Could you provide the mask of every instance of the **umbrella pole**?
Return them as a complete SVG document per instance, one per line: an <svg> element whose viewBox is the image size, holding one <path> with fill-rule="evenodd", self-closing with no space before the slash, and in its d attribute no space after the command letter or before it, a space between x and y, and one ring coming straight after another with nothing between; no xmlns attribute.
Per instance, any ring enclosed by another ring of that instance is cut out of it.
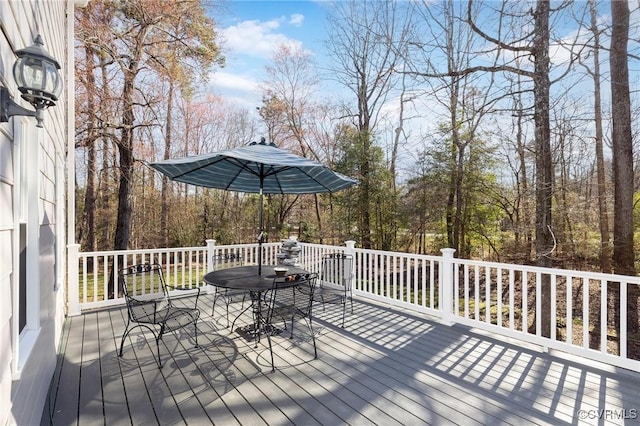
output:
<svg viewBox="0 0 640 426"><path fill-rule="evenodd" d="M261 182L259 196L259 225L258 246L259 244L258 251L258 275L261 275L262 259L262 253L263 231L263 194L262 179Z"/></svg>

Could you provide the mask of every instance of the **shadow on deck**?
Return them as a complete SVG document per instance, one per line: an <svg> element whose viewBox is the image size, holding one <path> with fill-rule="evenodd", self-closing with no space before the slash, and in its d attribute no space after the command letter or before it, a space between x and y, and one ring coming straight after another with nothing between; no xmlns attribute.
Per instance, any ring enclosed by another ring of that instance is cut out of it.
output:
<svg viewBox="0 0 640 426"><path fill-rule="evenodd" d="M222 326L226 321L210 317L211 296L203 297L200 304L204 316L199 325L199 348L194 347L190 336L167 335L161 348L166 365L160 370L153 357L154 350L141 335L133 333L122 358L116 356L126 318L125 308L92 312L67 319L58 364L41 424L211 424L274 425L399 424L640 424L640 402L636 399L640 386L640 373L591 362L587 365L575 358L542 353L519 342L502 340L459 326L450 327L397 309L356 300L353 315L348 314L345 329L340 328L341 312L338 306L316 307L314 322L320 358L314 361L306 327L296 328L296 337L290 341L287 332L273 339L277 371L271 374L266 339L256 347Z"/></svg>

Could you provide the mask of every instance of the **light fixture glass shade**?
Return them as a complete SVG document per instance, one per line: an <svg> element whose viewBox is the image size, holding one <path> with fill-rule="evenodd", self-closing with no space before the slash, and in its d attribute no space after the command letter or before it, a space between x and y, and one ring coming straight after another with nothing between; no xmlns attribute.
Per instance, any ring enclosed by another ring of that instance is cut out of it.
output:
<svg viewBox="0 0 640 426"><path fill-rule="evenodd" d="M55 105L55 101L57 101L62 89L62 84L61 77L59 73L60 65L54 58L49 55L43 47L42 38L38 35L33 46L15 51L18 58L13 67L14 78L19 90L22 94L22 98L28 101L36 108L44 108Z"/></svg>

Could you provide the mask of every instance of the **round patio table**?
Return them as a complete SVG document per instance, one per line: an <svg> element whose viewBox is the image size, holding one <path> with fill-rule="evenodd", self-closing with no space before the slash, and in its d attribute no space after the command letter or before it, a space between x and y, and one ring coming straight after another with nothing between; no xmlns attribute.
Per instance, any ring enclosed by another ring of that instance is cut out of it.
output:
<svg viewBox="0 0 640 426"><path fill-rule="evenodd" d="M255 340L255 346L259 342L260 334L265 333L269 335L278 334L279 330L267 322L262 313L262 293L273 288L274 280L277 276L273 269L279 266L265 265L261 267L262 275L259 275L259 265L253 265L219 269L206 274L203 279L206 284L212 285L223 288L242 290L249 292L252 304L239 315L252 307L254 324L235 330L249 340ZM286 266L287 270L285 277L295 277L289 280L283 277L277 284L279 289L295 287L306 281L310 275L310 272L298 267Z"/></svg>
<svg viewBox="0 0 640 426"><path fill-rule="evenodd" d="M258 274L259 266L257 265L244 266L225 268L212 271L206 274L203 279L205 283L219 287L233 289L243 290L251 292L261 292L272 289L273 281L276 277L274 269L280 266L266 265L262 265L262 275ZM285 276L296 275L308 275L310 272L298 267L286 266L287 270ZM289 281L278 282L279 288L283 288L289 282L291 287L299 285L301 280Z"/></svg>

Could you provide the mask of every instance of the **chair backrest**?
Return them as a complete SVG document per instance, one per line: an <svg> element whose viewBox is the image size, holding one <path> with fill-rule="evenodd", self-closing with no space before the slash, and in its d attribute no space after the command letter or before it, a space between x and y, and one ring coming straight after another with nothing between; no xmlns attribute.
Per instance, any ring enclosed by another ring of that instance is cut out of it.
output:
<svg viewBox="0 0 640 426"><path fill-rule="evenodd" d="M294 310L298 315L309 316L313 303L313 294L315 287L316 274L304 274L295 278L299 281L298 286L291 286L288 277L281 277L273 279L272 289L266 296L270 309L287 308L293 313Z"/></svg>
<svg viewBox="0 0 640 426"><path fill-rule="evenodd" d="M311 274L294 290L294 304L297 310L304 316L310 316L313 305L313 299L317 276L316 274Z"/></svg>
<svg viewBox="0 0 640 426"><path fill-rule="evenodd" d="M212 261L213 270L221 269L229 267L244 266L244 258L242 254L238 251L235 252L226 252L217 254L213 256Z"/></svg>
<svg viewBox="0 0 640 426"><path fill-rule="evenodd" d="M119 283L128 305L131 309L131 301L143 301L154 300L169 303L169 295L163 278L162 267L157 264L139 264L124 268L119 271Z"/></svg>
<svg viewBox="0 0 640 426"><path fill-rule="evenodd" d="M350 255L342 253L332 253L324 256L321 261L320 270L318 275L318 279L321 285L326 285L338 288L344 288L345 291L351 291L352 286L353 268L353 257Z"/></svg>

